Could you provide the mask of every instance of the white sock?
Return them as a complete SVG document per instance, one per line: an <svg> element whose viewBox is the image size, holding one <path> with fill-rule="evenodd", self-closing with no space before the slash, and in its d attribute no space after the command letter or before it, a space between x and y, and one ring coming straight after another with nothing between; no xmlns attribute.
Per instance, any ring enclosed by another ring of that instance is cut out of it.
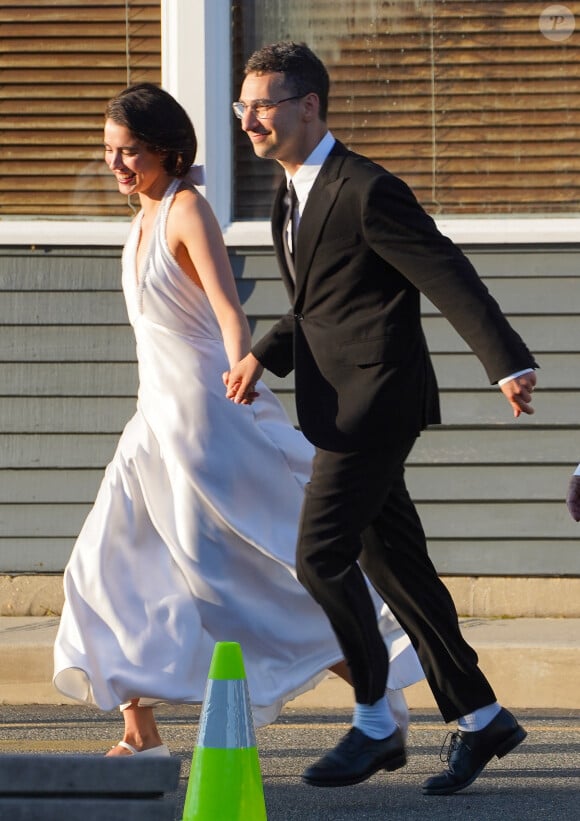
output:
<svg viewBox="0 0 580 821"><path fill-rule="evenodd" d="M458 719L458 725L460 729L469 732L476 732L481 730L488 726L501 710L501 705L496 702L479 709Z"/></svg>
<svg viewBox="0 0 580 821"><path fill-rule="evenodd" d="M391 735L396 730L397 726L392 714L387 698L384 696L371 705L356 703L352 724L369 737L377 740L384 739Z"/></svg>

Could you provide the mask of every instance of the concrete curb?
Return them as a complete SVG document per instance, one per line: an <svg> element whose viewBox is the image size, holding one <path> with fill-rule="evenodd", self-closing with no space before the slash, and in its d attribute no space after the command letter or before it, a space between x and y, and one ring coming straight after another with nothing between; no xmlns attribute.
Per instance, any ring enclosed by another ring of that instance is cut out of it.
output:
<svg viewBox="0 0 580 821"><path fill-rule="evenodd" d="M481 666L493 685L499 701L507 707L520 708L543 708L580 709L580 619L565 618L479 619L461 619L462 632L478 652ZM3 663L0 668L0 704L62 704L73 703L59 694L52 685L52 649L59 621L57 617L22 617L0 616L0 650ZM292 707L309 709L348 708L352 706L352 690L335 676L329 675L320 685L292 702ZM426 682L421 682L405 690L409 706L416 709L435 708L434 701Z"/></svg>
<svg viewBox="0 0 580 821"><path fill-rule="evenodd" d="M580 619L500 619L496 620L464 619L460 623L465 637L478 653L481 668L489 679L500 703L509 708L543 708L580 709ZM292 706L314 708L337 708L353 706L350 688L336 676L330 675L315 690L304 694L293 702ZM428 685L424 680L406 689L405 696L409 707L417 709L437 709Z"/></svg>
<svg viewBox="0 0 580 821"><path fill-rule="evenodd" d="M544 577L449 577L441 576L442 580L452 596L458 613L463 617L491 619L504 618L580 618L580 578ZM46 575L36 574L15 576L0 575L0 616L23 617L39 617L60 616L64 602L63 580L61 574Z"/></svg>

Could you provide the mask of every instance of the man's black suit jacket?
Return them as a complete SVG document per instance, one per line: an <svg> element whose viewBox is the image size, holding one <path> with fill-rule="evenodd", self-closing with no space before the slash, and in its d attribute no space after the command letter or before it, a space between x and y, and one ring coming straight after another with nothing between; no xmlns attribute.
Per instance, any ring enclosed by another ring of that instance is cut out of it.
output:
<svg viewBox="0 0 580 821"><path fill-rule="evenodd" d="M286 262L282 241L284 181L277 193L272 212L273 244L292 307L254 347L252 352L267 369L282 377L295 369L295 392L299 426L315 446L332 451L356 451L417 435L426 425L440 422L438 388L420 322L420 291L440 310L482 362L491 382L536 364L525 344L506 319L466 256L438 230L405 183L365 157L353 153L337 141L315 181L302 214L295 252L295 284Z"/></svg>

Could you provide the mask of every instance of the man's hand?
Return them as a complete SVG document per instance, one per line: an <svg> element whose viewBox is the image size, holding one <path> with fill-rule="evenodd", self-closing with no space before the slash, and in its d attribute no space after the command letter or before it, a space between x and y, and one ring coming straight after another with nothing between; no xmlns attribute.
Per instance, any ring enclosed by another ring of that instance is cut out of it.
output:
<svg viewBox="0 0 580 821"><path fill-rule="evenodd" d="M580 475L573 475L570 480L566 501L567 506L571 516L576 522L580 522Z"/></svg>
<svg viewBox="0 0 580 821"><path fill-rule="evenodd" d="M230 399L237 404L251 404L259 394L255 389L256 383L263 373L264 368L252 353L249 353L229 371L224 372L222 376L226 390L226 398Z"/></svg>
<svg viewBox="0 0 580 821"><path fill-rule="evenodd" d="M534 410L531 404L532 395L536 382L536 374L533 370L501 385L501 389L513 409L514 417L519 417L522 413L533 414Z"/></svg>

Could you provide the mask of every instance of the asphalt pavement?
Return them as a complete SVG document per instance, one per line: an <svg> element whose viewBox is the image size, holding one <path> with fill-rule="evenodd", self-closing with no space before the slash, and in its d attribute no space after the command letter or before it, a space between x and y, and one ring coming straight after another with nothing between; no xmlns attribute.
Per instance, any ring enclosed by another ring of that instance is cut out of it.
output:
<svg viewBox="0 0 580 821"><path fill-rule="evenodd" d="M312 788L302 783L299 776L305 767L337 742L349 725L349 710L294 710L287 706L277 722L256 732L268 821L411 821L415 819L478 821L578 821L580 817L580 711L544 710L516 711L529 736L518 749L501 760L494 759L473 786L451 797L423 797L420 786L425 778L445 767L438 758L448 728L435 712L412 710L407 767L392 773L378 773L362 785L337 789ZM117 712L106 713L80 706L0 706L0 754L30 753L41 756L57 753L92 754L104 752L119 739L123 721ZM181 779L175 798L180 820L196 737L199 707L163 706L156 712L164 740L181 762Z"/></svg>

